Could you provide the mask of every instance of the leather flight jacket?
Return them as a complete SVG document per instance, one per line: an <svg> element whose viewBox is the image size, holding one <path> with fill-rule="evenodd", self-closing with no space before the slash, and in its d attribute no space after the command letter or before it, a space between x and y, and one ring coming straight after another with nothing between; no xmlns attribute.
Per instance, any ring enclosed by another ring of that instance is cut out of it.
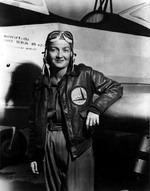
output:
<svg viewBox="0 0 150 191"><path fill-rule="evenodd" d="M85 122L86 122L86 117L88 112L91 111L97 114L101 115L115 102L122 97L123 92L123 88L121 84L106 77L100 72L94 70L90 67L83 64L73 65L71 69L62 79L59 83L59 88L60 102L62 110L63 115L62 125L63 123L63 129L67 143L68 149L71 154L73 158L80 155L89 148L92 144L91 134L92 130L90 129L87 130ZM45 75L42 75L35 83L34 87L32 104L31 105L29 122L30 124L29 149L29 157L31 161L36 160L39 158L43 157L45 144L46 134L48 124L47 119L47 114L48 100L51 99L49 78ZM93 101L93 95L97 95L95 99ZM100 128L99 126L96 128Z"/></svg>

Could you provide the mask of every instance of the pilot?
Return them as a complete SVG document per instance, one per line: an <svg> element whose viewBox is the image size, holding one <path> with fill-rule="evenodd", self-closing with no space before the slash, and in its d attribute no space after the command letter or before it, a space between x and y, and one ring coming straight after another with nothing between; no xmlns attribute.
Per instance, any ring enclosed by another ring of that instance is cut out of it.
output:
<svg viewBox="0 0 150 191"><path fill-rule="evenodd" d="M30 125L29 148L29 156L31 168L34 173L39 174L40 170L40 161L43 161L45 180L46 186L48 191L94 191L94 161L92 139L93 128L97 126L99 129L99 121L101 116L105 111L108 108L122 96L123 92L123 87L119 83L108 78L102 73L93 69L89 66L82 64L75 64L74 41L72 33L68 31L61 31L57 30L48 34L45 45L44 58L44 62L42 74L36 81L34 85L30 116L29 121ZM93 96L95 93L99 96L93 101Z"/></svg>

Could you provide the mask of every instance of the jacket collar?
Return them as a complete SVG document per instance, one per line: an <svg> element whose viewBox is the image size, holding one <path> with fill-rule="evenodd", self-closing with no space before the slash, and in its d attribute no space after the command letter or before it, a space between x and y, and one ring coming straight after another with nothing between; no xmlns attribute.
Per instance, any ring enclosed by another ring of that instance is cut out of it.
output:
<svg viewBox="0 0 150 191"><path fill-rule="evenodd" d="M42 86L45 85L49 88L50 87L50 83L49 76L45 73L43 74L37 79L35 83L36 85L36 89L38 89ZM66 75L68 76L72 76L76 77L79 76L80 72L78 66L77 65L73 65L73 64L69 67L68 68Z"/></svg>
<svg viewBox="0 0 150 191"><path fill-rule="evenodd" d="M39 89L40 88L44 85L46 85L48 88L50 85L49 78L44 74L42 74L35 82L35 89Z"/></svg>
<svg viewBox="0 0 150 191"><path fill-rule="evenodd" d="M71 67L68 68L67 73L68 77L70 75L71 76L75 76L73 77L79 76L80 73L77 65L73 65L72 63Z"/></svg>

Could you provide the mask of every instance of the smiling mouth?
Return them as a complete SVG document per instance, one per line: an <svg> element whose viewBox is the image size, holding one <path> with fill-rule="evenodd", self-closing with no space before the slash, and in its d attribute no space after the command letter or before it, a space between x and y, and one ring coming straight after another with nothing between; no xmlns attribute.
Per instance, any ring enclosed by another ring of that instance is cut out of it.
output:
<svg viewBox="0 0 150 191"><path fill-rule="evenodd" d="M56 60L57 63L60 63L64 61L65 60Z"/></svg>

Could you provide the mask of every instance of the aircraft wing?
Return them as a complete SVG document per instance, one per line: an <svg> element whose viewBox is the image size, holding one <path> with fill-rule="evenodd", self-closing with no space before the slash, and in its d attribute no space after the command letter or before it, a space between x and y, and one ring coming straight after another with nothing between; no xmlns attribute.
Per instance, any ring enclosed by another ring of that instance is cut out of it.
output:
<svg viewBox="0 0 150 191"><path fill-rule="evenodd" d="M148 3L143 3L132 7L120 13L119 15L122 17L130 20L144 26L144 27L148 27L146 28L150 29L150 2Z"/></svg>

